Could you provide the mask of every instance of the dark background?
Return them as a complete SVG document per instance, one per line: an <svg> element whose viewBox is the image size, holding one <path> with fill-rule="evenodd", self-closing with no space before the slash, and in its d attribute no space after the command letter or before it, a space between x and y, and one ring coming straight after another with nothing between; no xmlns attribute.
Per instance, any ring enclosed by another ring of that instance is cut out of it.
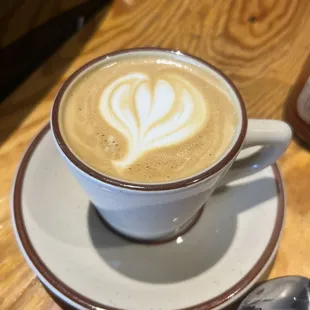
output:
<svg viewBox="0 0 310 310"><path fill-rule="evenodd" d="M84 25L104 6L106 6L112 1L106 0L1 0L0 4L0 103L25 79L50 56L73 35L84 27ZM79 51L75 51L77 56Z"/></svg>

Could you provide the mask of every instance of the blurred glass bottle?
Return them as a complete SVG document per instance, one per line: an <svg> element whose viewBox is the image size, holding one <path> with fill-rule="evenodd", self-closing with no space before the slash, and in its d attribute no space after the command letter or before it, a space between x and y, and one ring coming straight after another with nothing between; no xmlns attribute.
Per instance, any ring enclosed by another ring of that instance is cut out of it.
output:
<svg viewBox="0 0 310 310"><path fill-rule="evenodd" d="M301 73L292 93L289 97L288 103L286 107L286 119L293 129L296 136L302 140L310 148L310 54L308 60L305 64Z"/></svg>

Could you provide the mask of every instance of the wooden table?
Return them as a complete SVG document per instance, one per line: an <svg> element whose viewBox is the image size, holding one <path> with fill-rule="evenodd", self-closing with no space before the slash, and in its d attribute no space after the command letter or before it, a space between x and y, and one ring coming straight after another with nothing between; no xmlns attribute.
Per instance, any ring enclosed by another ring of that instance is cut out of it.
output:
<svg viewBox="0 0 310 310"><path fill-rule="evenodd" d="M124 48L144 46L157 46L182 50L207 60L225 72L236 84L245 100L250 117L281 119L283 114L284 106L296 90L300 76L305 74L304 65L310 60L310 1L305 0L138 0L117 0L107 12L101 12L84 29L68 42L9 97L0 107L0 261L0 309L59 309L58 305L52 300L25 262L14 239L10 218L10 189L16 168L27 145L48 120L53 99L59 87L70 74L86 62L102 54ZM279 162L285 184L287 195L287 214L284 233L270 277L298 274L310 277L310 153L294 141Z"/></svg>

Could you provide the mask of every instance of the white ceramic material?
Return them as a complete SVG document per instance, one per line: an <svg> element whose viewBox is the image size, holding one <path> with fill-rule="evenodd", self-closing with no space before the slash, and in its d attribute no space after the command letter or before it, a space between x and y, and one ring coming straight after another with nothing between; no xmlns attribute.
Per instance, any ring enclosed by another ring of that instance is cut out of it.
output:
<svg viewBox="0 0 310 310"><path fill-rule="evenodd" d="M284 197L281 179L276 166L267 168L257 173L234 182L216 191L204 209L197 223L185 234L170 242L157 245L143 245L130 242L116 235L103 225L85 193L74 178L54 145L49 129L47 126L33 142L26 153L18 170L12 194L12 222L18 244L27 262L42 282L55 294L64 301L79 309L173 310L186 308L198 310L221 309L238 299L254 285L266 271L271 264L277 249L282 229L284 210Z"/></svg>
<svg viewBox="0 0 310 310"><path fill-rule="evenodd" d="M244 103L235 86L219 71L203 61L194 57L177 52L157 49L135 49L127 51L119 52L98 58L81 68L68 79L59 92L55 100L51 117L51 125L55 143L62 156L69 166L73 174L106 221L114 228L125 235L134 238L148 240L168 238L191 225L194 216L208 199L218 184L236 179L256 172L274 163L279 156L286 150L291 138L291 131L288 125L281 121L269 120L249 120L249 126L247 126L247 118ZM170 57L179 61L196 65L203 68L215 77L221 87L232 100L239 120L234 139L227 151L221 156L219 160L207 169L192 177L175 182L148 185L139 183L130 183L108 177L93 170L76 157L66 145L61 134L58 121L59 108L69 89L90 70L104 62L117 62L120 58L128 57L129 53L138 54L142 57L149 55L158 55L158 57ZM242 147L263 146L256 154L242 160L237 159L235 164L224 180L223 179L233 163Z"/></svg>

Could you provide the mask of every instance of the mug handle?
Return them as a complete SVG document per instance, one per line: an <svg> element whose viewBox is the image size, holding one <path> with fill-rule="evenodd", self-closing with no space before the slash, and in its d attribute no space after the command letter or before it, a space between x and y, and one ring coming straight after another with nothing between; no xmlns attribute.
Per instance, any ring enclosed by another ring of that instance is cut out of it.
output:
<svg viewBox="0 0 310 310"><path fill-rule="evenodd" d="M239 155L226 175L220 182L220 186L243 177L250 175L259 171L276 162L277 159L284 153L288 146L292 137L292 131L288 124L284 122L276 120L269 120L249 119L247 132L242 149L244 149L255 146L260 146L261 149L247 157L242 156L243 150Z"/></svg>

